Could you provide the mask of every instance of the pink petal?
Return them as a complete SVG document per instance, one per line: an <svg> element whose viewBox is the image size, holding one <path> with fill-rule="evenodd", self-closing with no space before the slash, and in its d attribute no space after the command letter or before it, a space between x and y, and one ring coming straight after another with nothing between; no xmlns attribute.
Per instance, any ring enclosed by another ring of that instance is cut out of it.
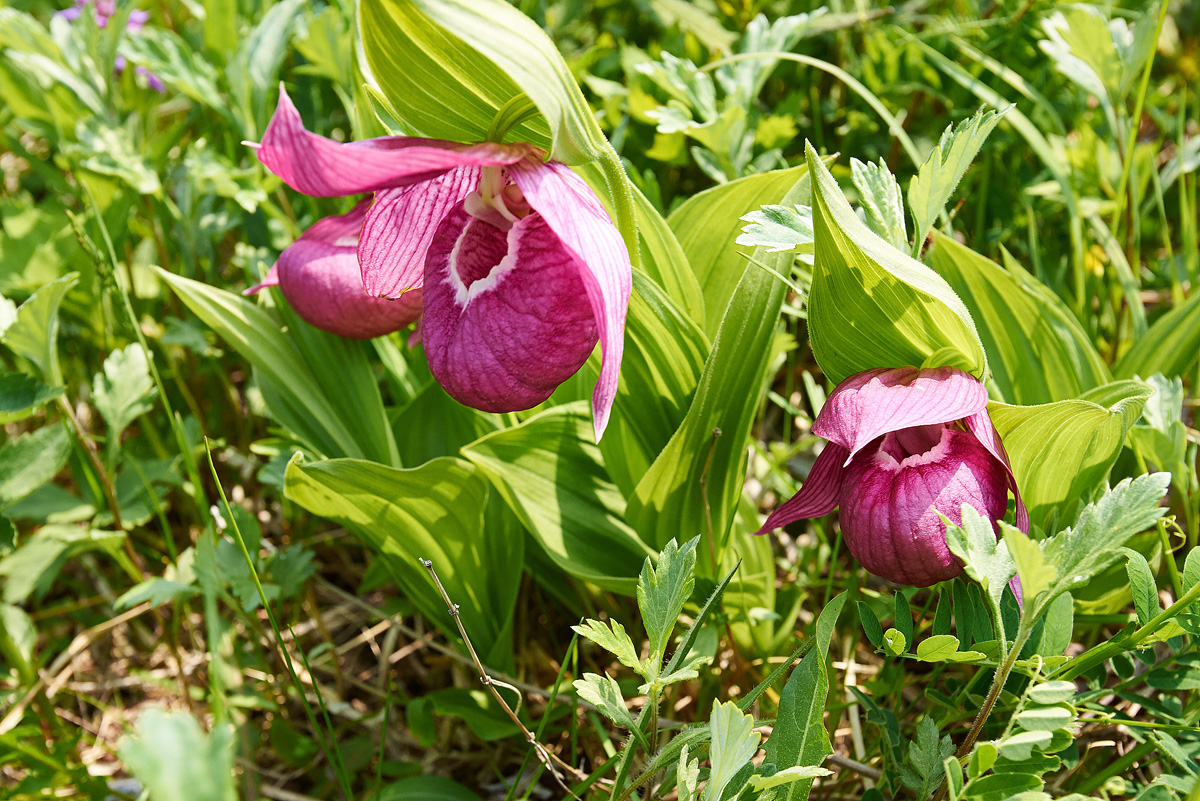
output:
<svg viewBox="0 0 1200 801"><path fill-rule="evenodd" d="M465 166L504 166L525 158L536 150L531 145L487 143L469 145L430 139L390 136L356 142L340 143L305 130L298 112L281 85L278 105L258 148L258 159L293 189L312 196L343 196L409 185L432 179L452 169Z"/></svg>
<svg viewBox="0 0 1200 801"><path fill-rule="evenodd" d="M422 340L431 372L445 390L460 403L485 411L506 412L531 408L547 398L556 387L579 370L597 344L597 329L578 260L539 214L532 213L516 222L507 232L469 214L461 202L447 216L435 234L425 266Z"/></svg>
<svg viewBox="0 0 1200 801"><path fill-rule="evenodd" d="M801 519L822 517L837 507L845 471L844 463L848 452L839 445L830 442L817 457L804 484L794 496L772 512L756 534L762 534Z"/></svg>
<svg viewBox="0 0 1200 801"><path fill-rule="evenodd" d="M299 316L314 327L348 338L367 339L404 329L421 314L421 291L407 293L402 299L394 301L370 297L363 288L356 254L358 234L365 212L366 203L361 203L348 214L321 219L282 253L262 283L246 291L249 295L265 287L278 285L282 293Z"/></svg>
<svg viewBox="0 0 1200 801"><path fill-rule="evenodd" d="M481 169L476 167L460 167L420 184L377 192L363 224L358 254L363 284L367 293L373 296L395 298L423 284L425 257L437 227L453 207L462 201L478 185Z"/></svg>
<svg viewBox="0 0 1200 801"><path fill-rule="evenodd" d="M847 448L851 458L863 447L883 434L905 428L948 422L964 418L986 408L987 392L982 383L969 374L952 367L921 369L914 367L901 367L892 369L875 369L852 375L841 382L829 396L812 427L814 433Z"/></svg>
<svg viewBox="0 0 1200 801"><path fill-rule="evenodd" d="M1008 457L998 433L985 410L966 417L963 421L966 427L1006 471L1008 487L1012 492L1016 502L1016 525L1023 533L1028 533L1030 521L1027 508L1022 498ZM1021 595L1018 589L1019 584L1013 589L1020 600Z"/></svg>
<svg viewBox="0 0 1200 801"><path fill-rule="evenodd" d="M854 457L846 471L841 493L840 526L848 549L871 572L893 582L925 587L958 575L963 567L948 549L941 515L960 525L962 504L967 503L992 520L1002 517L1007 506L1006 478L987 449L970 433L946 427L940 442L927 452L898 461L881 447L867 448Z"/></svg>
<svg viewBox="0 0 1200 801"><path fill-rule="evenodd" d="M605 429L617 389L624 342L624 325L632 284L632 267L624 242L598 199L587 184L565 165L528 159L509 166L509 173L529 204L544 220L566 249L573 254L598 331L603 363L592 396L595 432L598 441Z"/></svg>

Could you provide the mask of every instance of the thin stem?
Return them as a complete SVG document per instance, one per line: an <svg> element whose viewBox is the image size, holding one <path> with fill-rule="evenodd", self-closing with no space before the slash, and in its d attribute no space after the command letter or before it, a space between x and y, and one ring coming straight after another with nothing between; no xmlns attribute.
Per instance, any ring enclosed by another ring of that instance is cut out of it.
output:
<svg viewBox="0 0 1200 801"><path fill-rule="evenodd" d="M428 571L457 627L463 641L482 682L533 748L535 753L563 789L578 801L578 797L571 789L560 772L559 766L568 771L578 780L585 780L587 776L563 761L543 746L536 737L523 723L498 690L496 686L504 686L516 691L515 687L494 679L488 674L467 634L459 613L459 605L453 603L436 573L432 560L420 559L420 563ZM518 709L520 696L518 691Z"/></svg>
<svg viewBox="0 0 1200 801"><path fill-rule="evenodd" d="M113 518L114 525L120 530L124 529L123 523L120 513L114 486L99 458L96 448L84 431L65 396L59 395L58 400L58 405L65 419L69 421L82 448L86 453L101 484L106 503Z"/></svg>

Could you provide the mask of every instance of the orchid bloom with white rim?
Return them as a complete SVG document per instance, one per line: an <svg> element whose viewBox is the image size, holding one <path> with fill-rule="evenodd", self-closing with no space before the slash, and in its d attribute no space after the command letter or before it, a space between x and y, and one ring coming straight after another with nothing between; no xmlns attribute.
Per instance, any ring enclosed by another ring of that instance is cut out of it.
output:
<svg viewBox="0 0 1200 801"><path fill-rule="evenodd" d="M964 502L995 523L1006 514L1010 489L1016 500L1016 526L1027 531L1029 520L1004 448L986 410L987 392L983 384L971 375L953 367L926 369L903 367L865 371L848 377L833 390L813 424L812 432L828 440L800 491L772 513L758 533L764 533L797 520L824 516L840 506L840 528L851 554L872 573L898 583L925 587L961 574L962 564L949 550L942 517L960 525Z"/></svg>
<svg viewBox="0 0 1200 801"><path fill-rule="evenodd" d="M324 197L376 193L365 213L356 251L366 297L403 299L416 290L422 291L421 339L433 374L450 395L465 405L491 412L519 411L537 405L580 369L599 341L603 359L592 399L596 436L603 434L616 392L623 349L624 325L632 283L632 266L623 240L591 188L565 165L545 161L533 145L492 143L464 144L421 138L390 136L343 144L307 131L290 99L281 88L279 104L257 150L259 160L297 192Z"/></svg>

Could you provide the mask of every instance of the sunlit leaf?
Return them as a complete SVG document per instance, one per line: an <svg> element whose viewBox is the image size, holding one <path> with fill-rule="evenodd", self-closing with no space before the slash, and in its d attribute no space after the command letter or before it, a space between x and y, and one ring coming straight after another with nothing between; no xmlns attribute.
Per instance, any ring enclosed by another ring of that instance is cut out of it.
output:
<svg viewBox="0 0 1200 801"><path fill-rule="evenodd" d="M123 349L114 350L105 360L102 374L96 375L93 386L93 402L109 427L111 437L116 438L139 416L153 409L151 397L154 387L149 371L147 355L139 344L135 343Z"/></svg>
<svg viewBox="0 0 1200 801"><path fill-rule="evenodd" d="M234 758L235 731L232 725L222 722L206 732L192 715L186 712L148 708L139 715L132 733L123 739L118 748L118 754L129 771L141 781L154 801L236 801Z"/></svg>
<svg viewBox="0 0 1200 801"><path fill-rule="evenodd" d="M23 303L17 311L15 320L5 329L0 341L10 349L24 357L34 364L51 384L58 385L63 383L57 352L57 338L59 327L58 312L63 299L79 280L79 273L70 273L38 290Z"/></svg>
<svg viewBox="0 0 1200 801"><path fill-rule="evenodd" d="M652 659L661 659L677 619L694 586L694 574L696 563L696 550L700 538L694 538L679 547L673 538L658 556L657 565L646 559L637 586L637 598L644 625L651 645Z"/></svg>
<svg viewBox="0 0 1200 801"><path fill-rule="evenodd" d="M733 701L722 703L714 699L710 724L712 739L709 751L711 766L710 776L703 795L705 801L720 801L726 789L739 771L747 764L758 749L761 735L754 730L755 725L753 717L743 713Z"/></svg>
<svg viewBox="0 0 1200 801"><path fill-rule="evenodd" d="M859 193L859 201L865 214L866 223L873 232L902 252L909 248L904 201L900 186L882 158L876 163L865 163L852 158L850 162L852 180Z"/></svg>

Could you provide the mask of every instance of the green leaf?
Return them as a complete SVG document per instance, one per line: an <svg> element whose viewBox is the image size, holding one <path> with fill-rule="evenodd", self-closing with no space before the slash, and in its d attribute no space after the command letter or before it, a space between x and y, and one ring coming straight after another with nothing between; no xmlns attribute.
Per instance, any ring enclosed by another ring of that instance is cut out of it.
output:
<svg viewBox="0 0 1200 801"><path fill-rule="evenodd" d="M1127 558L1127 570L1139 625L1144 626L1161 611L1155 577L1145 557L1135 550L1128 548L1119 549Z"/></svg>
<svg viewBox="0 0 1200 801"><path fill-rule="evenodd" d="M1016 528L1002 523L1001 530L1003 538L1021 581L1022 593L1026 606L1036 606L1041 594L1050 590L1061 574L1052 561L1047 560L1041 545ZM1044 598L1043 602L1048 602L1049 598Z"/></svg>
<svg viewBox="0 0 1200 801"><path fill-rule="evenodd" d="M859 201L863 209L867 226L877 235L901 252L906 252L909 246L903 197L900 186L882 158L876 163L865 163L853 158L850 162L852 180L859 193Z"/></svg>
<svg viewBox="0 0 1200 801"><path fill-rule="evenodd" d="M689 759L689 746L685 743L682 747L677 765L677 785L679 789L679 801L695 801L699 780L699 759Z"/></svg>
<svg viewBox="0 0 1200 801"><path fill-rule="evenodd" d="M809 144L806 156L813 179L813 209L816 237L812 287L809 300L808 317L813 354L830 382L836 384L851 374L882 366L938 366L950 364L982 377L987 371L986 357L969 312L944 279L924 265L897 251L860 222L831 174Z"/></svg>
<svg viewBox="0 0 1200 801"><path fill-rule="evenodd" d="M805 779L810 780L830 775L834 772L824 768L813 766L796 766L775 773L769 776L758 774L751 776L748 783L752 789L760 791L767 788L776 787Z"/></svg>
<svg viewBox="0 0 1200 801"><path fill-rule="evenodd" d="M938 143L910 182L907 194L915 225L915 248L918 253L930 229L988 136L1008 109L996 110L981 108L976 114L954 126L947 126Z"/></svg>
<svg viewBox="0 0 1200 801"><path fill-rule="evenodd" d="M906 764L900 766L900 780L915 793L918 798L927 798L941 783L944 776L944 762L954 753L954 747L949 734L939 740L937 727L931 717L925 716L917 727L916 738L910 743Z"/></svg>
<svg viewBox="0 0 1200 801"><path fill-rule="evenodd" d="M340 524L372 546L401 591L426 617L456 641L459 635L444 603L418 559L430 559L453 602L461 606L461 620L485 662L493 664L510 661L512 612L521 576L523 538L511 529L488 530L485 524L489 485L472 464L457 458L437 458L415 469L401 470L366 461L343 459L306 463L295 457L286 472L286 497L303 508Z"/></svg>
<svg viewBox="0 0 1200 801"><path fill-rule="evenodd" d="M160 270L156 272L189 308L254 367L272 415L315 450L326 455L368 458L387 465L400 461L373 371L360 344L316 330L296 317L289 306L277 315L239 295Z"/></svg>
<svg viewBox="0 0 1200 801"><path fill-rule="evenodd" d="M737 244L752 247L762 247L767 253L790 252L801 252L812 253L814 236L811 207L794 205L790 208L780 205L766 205L739 218L748 223L736 240Z"/></svg>
<svg viewBox="0 0 1200 801"><path fill-rule="evenodd" d="M993 609L998 609L1004 588L1016 572L1016 567L1004 539L998 540L991 523L983 518L974 507L968 504L962 504L962 527L945 520L947 544L953 554L963 561L965 572L978 582L993 603Z"/></svg>
<svg viewBox="0 0 1200 801"><path fill-rule="evenodd" d="M1183 585L1185 592L1200 582L1200 548L1192 548L1186 557L1183 575Z"/></svg>
<svg viewBox="0 0 1200 801"><path fill-rule="evenodd" d="M598 449L593 442L591 415L585 401L546 410L511 428L488 434L460 450L486 477L554 563L572 575L625 594L633 594L635 580L644 559L654 553L624 521L625 499L608 477Z"/></svg>
<svg viewBox="0 0 1200 801"><path fill-rule="evenodd" d="M1200 292L1194 292L1190 298L1166 312L1122 355L1113 369L1114 376L1123 379L1160 373L1169 378L1189 373L1200 357Z"/></svg>
<svg viewBox="0 0 1200 801"><path fill-rule="evenodd" d="M765 389L766 374L785 288L776 278L756 266L742 264L739 271L741 276L718 330L686 417L635 488L626 513L627 521L653 546L660 547L681 532L690 537L708 531L707 506L714 535L724 532L734 512L744 484L745 443ZM755 258L777 269L787 269L791 255L769 255L757 250ZM804 203L808 184L803 176L782 201L786 203ZM706 294L707 309L712 312L711 298Z"/></svg>
<svg viewBox="0 0 1200 801"><path fill-rule="evenodd" d="M1064 707L1051 706L1046 708L1027 709L1018 714L1015 720L1017 726L1026 731L1038 731L1051 732L1065 727L1075 719L1072 711Z"/></svg>
<svg viewBox="0 0 1200 801"><path fill-rule="evenodd" d="M958 651L959 643L958 638L951 635L934 635L924 640L917 645L916 653L918 661L929 662L939 662L948 660Z"/></svg>
<svg viewBox="0 0 1200 801"><path fill-rule="evenodd" d="M195 718L185 712L150 708L142 712L134 726L133 733L124 738L118 748L118 754L128 770L143 784L153 801L236 801L234 758L235 729L230 724L217 724L207 734Z"/></svg>
<svg viewBox="0 0 1200 801"><path fill-rule="evenodd" d="M1054 704L1070 700L1074 698L1076 691L1074 683L1067 681L1049 681L1034 686L1030 689L1028 694L1031 701L1041 704Z"/></svg>
<svg viewBox="0 0 1200 801"><path fill-rule="evenodd" d="M36 678L34 656L38 634L35 624L28 614L20 606L0 602L0 658L25 681L34 682Z"/></svg>
<svg viewBox="0 0 1200 801"><path fill-rule="evenodd" d="M93 388L93 403L109 427L109 436L115 441L120 435L137 417L153 409L151 397L154 387L150 374L147 355L139 343L132 343L124 349L115 350L104 360L103 373L95 376Z"/></svg>
<svg viewBox="0 0 1200 801"><path fill-rule="evenodd" d="M889 628L883 633L884 648L891 656L899 656L906 652L908 643L905 635L901 632L894 628Z"/></svg>
<svg viewBox="0 0 1200 801"><path fill-rule="evenodd" d="M118 610L125 610L147 601L151 603L151 608L156 608L164 604L200 593L200 589L195 586L180 583L156 576L137 584L118 598L114 604L114 608Z"/></svg>
<svg viewBox="0 0 1200 801"><path fill-rule="evenodd" d="M1057 576L1048 594L1031 607L1030 603L1034 596L1026 591L1026 612L1036 617L1043 606L1059 594L1081 587L1120 557L1122 548L1135 534L1146 529L1167 511L1158 505L1169 484L1170 473L1153 473L1122 481L1099 500L1084 509L1073 526L1040 543L1047 566L1055 568ZM1007 540L1011 528L1002 524Z"/></svg>
<svg viewBox="0 0 1200 801"><path fill-rule="evenodd" d="M861 601L857 601L857 608L861 625L867 638L876 650L883 647L883 632L876 614L868 605Z"/></svg>
<svg viewBox="0 0 1200 801"><path fill-rule="evenodd" d="M758 749L762 735L754 730L755 725L753 717L743 713L734 701L722 703L715 699L709 724L712 738L709 751L711 767L709 778L703 797L707 801L721 801L727 788L736 775L750 760Z"/></svg>
<svg viewBox="0 0 1200 801"><path fill-rule="evenodd" d="M0 377L0 425L22 420L31 416L45 404L60 397L64 391L64 387L49 386L24 373L6 373Z"/></svg>
<svg viewBox="0 0 1200 801"><path fill-rule="evenodd" d="M606 674L585 673L582 679L574 680L573 685L581 698L595 706L603 714L619 726L630 731L648 751L650 750L641 731L638 727L627 707L619 686L616 680Z"/></svg>
<svg viewBox="0 0 1200 801"><path fill-rule="evenodd" d="M432 775L408 777L388 784L382 787L378 795L370 797L371 801L480 801L480 797L462 785L448 778Z"/></svg>
<svg viewBox="0 0 1200 801"><path fill-rule="evenodd" d="M641 673L644 667L638 656L636 647L622 625L613 619L607 622L587 618L582 625L572 626L572 630L609 651L625 666Z"/></svg>
<svg viewBox="0 0 1200 801"><path fill-rule="evenodd" d="M716 336L741 277L747 268L746 259L733 248L742 231L741 216L756 211L765 204L779 203L786 193L796 196L786 203L803 204L808 201L808 167L802 166L758 174L721 184L694 195L668 216L668 221L698 281L703 294L706 314L704 329L711 336ZM790 273L790 258L761 259L785 275ZM751 265L750 270L761 270Z"/></svg>
<svg viewBox="0 0 1200 801"><path fill-rule="evenodd" d="M995 402L989 403L988 411L1005 447L1033 525L1045 528L1053 515L1072 514L1079 499L1087 497L1102 482L1118 455L1129 429L1137 419L1152 390L1140 381L1118 381L1090 391L1080 398L1036 406L1011 406Z"/></svg>
<svg viewBox="0 0 1200 801"><path fill-rule="evenodd" d="M66 295L79 280L79 273L72 272L40 288L23 303L17 311L15 320L4 331L0 341L10 349L29 360L41 371L43 378L53 385L61 385L63 381L57 354L58 316L59 308Z"/></svg>
<svg viewBox="0 0 1200 801"><path fill-rule="evenodd" d="M130 63L148 70L161 79L165 85L218 112L225 113L225 105L218 89L216 68L175 33L163 27L149 25L141 28L136 36L125 36L120 40L119 51ZM206 28L212 23L236 25L236 11L230 9L228 18L223 20L206 19ZM224 41L221 46L232 46L239 40L235 35Z"/></svg>
<svg viewBox="0 0 1200 801"><path fill-rule="evenodd" d="M1053 292L1030 276L1001 269L998 265L947 236L936 236L926 258L927 265L938 272L961 298L972 315L987 356L994 387L1000 392L994 399L1024 405L1042 404L1076 397L1112 380L1107 367L1073 315Z"/></svg>
<svg viewBox="0 0 1200 801"><path fill-rule="evenodd" d="M6 442L0 450L0 510L13 504L48 482L65 466L70 452L70 440L64 427L52 424Z"/></svg>
<svg viewBox="0 0 1200 801"><path fill-rule="evenodd" d="M568 66L553 43L533 21L502 0L363 0L359 7L359 33L366 62L375 83L401 115L401 121L418 133L459 142L483 141L497 112L523 93L535 104L542 118L522 124L510 133L510 141L528 141L547 151L553 159L573 165L600 158L610 149Z"/></svg>
<svg viewBox="0 0 1200 801"><path fill-rule="evenodd" d="M639 608L650 644L651 661L658 662L662 659L671 634L684 604L690 596L695 583L696 551L700 538L694 538L679 547L673 538L658 555L656 566L648 557L642 567L636 591Z"/></svg>
<svg viewBox="0 0 1200 801"><path fill-rule="evenodd" d="M1013 761L1023 761L1029 759L1035 749L1040 751L1051 742L1051 733L1046 731L1024 731L1005 738L997 743L1000 756Z"/></svg>

